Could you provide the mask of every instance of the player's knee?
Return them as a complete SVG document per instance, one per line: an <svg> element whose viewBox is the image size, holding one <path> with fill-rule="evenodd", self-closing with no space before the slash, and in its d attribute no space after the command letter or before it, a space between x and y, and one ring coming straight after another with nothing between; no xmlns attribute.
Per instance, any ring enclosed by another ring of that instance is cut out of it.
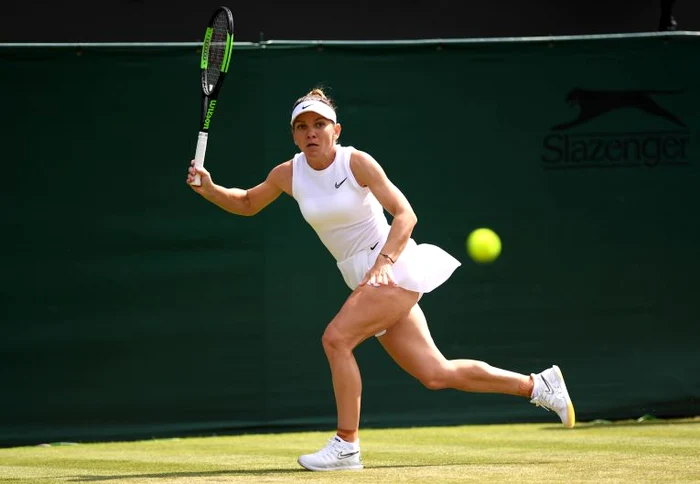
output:
<svg viewBox="0 0 700 484"><path fill-rule="evenodd" d="M332 325L329 325L324 332L322 339L322 345L327 355L352 352L352 349L340 332L335 329Z"/></svg>
<svg viewBox="0 0 700 484"><path fill-rule="evenodd" d="M445 372L441 369L434 369L434 370L423 373L417 376L419 380L423 386L430 390L441 390L449 387L448 381L449 381L446 377Z"/></svg>

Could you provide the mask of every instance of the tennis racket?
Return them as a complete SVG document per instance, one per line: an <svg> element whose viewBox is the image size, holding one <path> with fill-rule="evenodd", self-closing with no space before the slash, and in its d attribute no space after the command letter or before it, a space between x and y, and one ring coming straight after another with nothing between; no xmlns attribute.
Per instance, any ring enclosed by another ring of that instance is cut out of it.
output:
<svg viewBox="0 0 700 484"><path fill-rule="evenodd" d="M206 29L202 48L200 65L201 71L202 107L199 132L195 156L195 167L199 168L203 167L212 117L216 108L218 95L229 67L234 38L234 25L232 13L227 7L221 6L213 14ZM191 185L201 186L201 177L197 173Z"/></svg>

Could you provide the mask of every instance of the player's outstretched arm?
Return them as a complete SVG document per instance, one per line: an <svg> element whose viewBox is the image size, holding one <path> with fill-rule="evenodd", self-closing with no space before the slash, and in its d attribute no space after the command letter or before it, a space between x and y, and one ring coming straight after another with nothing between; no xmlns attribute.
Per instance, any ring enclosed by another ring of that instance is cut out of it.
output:
<svg viewBox="0 0 700 484"><path fill-rule="evenodd" d="M280 196L283 191L291 194L291 162L285 162L272 169L265 181L252 188L247 189L233 188L226 188L214 183L209 172L204 168L195 168L193 161L188 171L187 182L193 190L207 200L226 211L237 215L248 216L253 216ZM201 182L200 186L191 185L196 174L200 174Z"/></svg>

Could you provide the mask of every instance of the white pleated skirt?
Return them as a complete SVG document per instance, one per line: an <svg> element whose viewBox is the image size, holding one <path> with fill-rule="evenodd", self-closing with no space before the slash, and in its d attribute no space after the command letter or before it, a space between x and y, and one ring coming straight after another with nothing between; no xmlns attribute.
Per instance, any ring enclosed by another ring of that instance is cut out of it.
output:
<svg viewBox="0 0 700 484"><path fill-rule="evenodd" d="M402 288L421 293L428 293L446 281L461 264L458 260L439 247L427 243L418 244L410 238L408 243L396 262L391 268L396 283ZM358 286L375 262L383 243L375 245L375 251L368 248L361 251L349 258L336 263L348 287L353 290Z"/></svg>

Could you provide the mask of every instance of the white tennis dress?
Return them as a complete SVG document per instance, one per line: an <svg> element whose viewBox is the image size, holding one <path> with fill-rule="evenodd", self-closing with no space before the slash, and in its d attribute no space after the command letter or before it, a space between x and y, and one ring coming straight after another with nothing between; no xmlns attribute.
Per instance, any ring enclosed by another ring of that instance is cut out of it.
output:
<svg viewBox="0 0 700 484"><path fill-rule="evenodd" d="M355 289L375 262L388 236L390 228L382 206L368 188L359 186L350 168L350 159L354 148L337 145L334 162L323 170L315 170L310 167L303 152L294 156L292 190L303 216L336 260L339 269L348 287ZM461 265L459 261L440 248L430 244L418 244L412 238L398 257L391 269L396 283L403 288L422 293L429 292L447 280L457 267Z"/></svg>

